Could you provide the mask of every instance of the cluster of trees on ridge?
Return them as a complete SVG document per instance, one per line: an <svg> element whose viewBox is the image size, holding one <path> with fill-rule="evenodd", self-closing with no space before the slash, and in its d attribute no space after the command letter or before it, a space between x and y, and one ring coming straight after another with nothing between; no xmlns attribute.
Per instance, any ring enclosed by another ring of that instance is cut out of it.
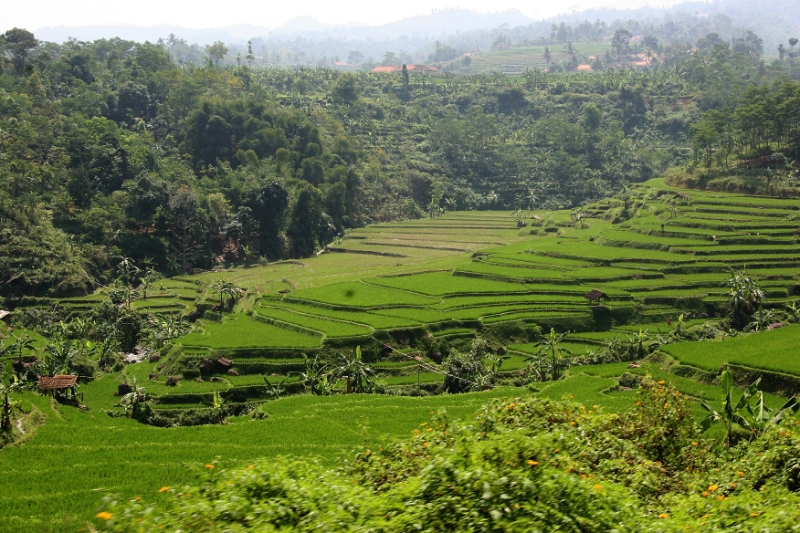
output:
<svg viewBox="0 0 800 533"><path fill-rule="evenodd" d="M177 65L161 45L115 39L58 44L40 42L28 31L14 28L0 37L0 293L10 298L80 294L111 280L123 256L167 274L263 257L271 260L310 255L349 228L371 222L436 214L441 209L500 209L569 207L612 194L626 183L644 180L692 158L691 128L705 112L734 105L737 95L784 76L786 71L721 42L686 53L674 66L650 72L611 70L589 75L527 71L520 78L495 75L455 76L352 74L327 69L257 70L246 63L235 67Z"/></svg>

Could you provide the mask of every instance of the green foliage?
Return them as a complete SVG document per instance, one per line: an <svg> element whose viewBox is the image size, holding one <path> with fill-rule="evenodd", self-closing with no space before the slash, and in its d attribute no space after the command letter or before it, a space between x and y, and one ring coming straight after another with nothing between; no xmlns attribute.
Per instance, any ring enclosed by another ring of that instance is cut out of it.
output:
<svg viewBox="0 0 800 533"><path fill-rule="evenodd" d="M674 390L648 380L634 409L622 415L606 415L576 403L539 399L504 398L481 409L469 423L449 422L442 412L416 428L412 439L360 450L349 465L337 470L324 470L312 462L255 463L248 468L223 471L211 467L191 488L172 489L149 502L107 499L97 523L113 531L134 531L140 528L198 528L223 531L247 517L249 527L257 529L286 528L303 531L316 529L406 531L413 526L422 531L482 529L521 531L558 529L568 531L680 531L687 527L714 531L744 531L767 527L782 529L796 520L798 499L795 457L799 435L793 426L781 425L769 430L762 439L729 455L701 439L689 413L687 399Z"/></svg>
<svg viewBox="0 0 800 533"><path fill-rule="evenodd" d="M733 374L727 369L721 373L722 388L725 394L723 410L721 414L706 402L702 402L702 406L709 413L703 421L703 428L708 429L714 422L722 422L725 428L726 438L729 447L733 445L735 436L734 430L736 426L745 430L753 437L760 437L772 425L779 424L789 412L796 412L800 406L796 398L792 398L774 412L765 404L763 392L758 390L761 378L756 379L742 394L738 401L734 402L733 397ZM751 405L751 401L758 394L755 406ZM749 414L749 419L745 414Z"/></svg>

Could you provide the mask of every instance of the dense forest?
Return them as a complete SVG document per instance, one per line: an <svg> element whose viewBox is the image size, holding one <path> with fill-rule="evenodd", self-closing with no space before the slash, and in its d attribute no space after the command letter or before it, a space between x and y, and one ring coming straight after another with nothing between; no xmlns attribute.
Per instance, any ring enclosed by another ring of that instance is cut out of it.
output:
<svg viewBox="0 0 800 533"><path fill-rule="evenodd" d="M588 74L529 70L521 76L344 73L326 68L258 69L246 57L236 65L223 65L224 44L201 66L177 63L169 54L170 44L138 43L116 39L58 44L39 41L27 30L13 29L0 36L0 292L12 305L18 297L79 295L111 280L123 259L169 274L264 258L274 260L312 255L350 228L378 221L435 215L444 209L511 209L570 207L615 193L627 183L642 181L676 166L727 161L730 154L764 169L798 164L798 84L790 80L799 62L794 44L780 60L766 64L757 51L712 34L670 56L670 60L642 71L613 68ZM624 38L616 52L630 53Z"/></svg>

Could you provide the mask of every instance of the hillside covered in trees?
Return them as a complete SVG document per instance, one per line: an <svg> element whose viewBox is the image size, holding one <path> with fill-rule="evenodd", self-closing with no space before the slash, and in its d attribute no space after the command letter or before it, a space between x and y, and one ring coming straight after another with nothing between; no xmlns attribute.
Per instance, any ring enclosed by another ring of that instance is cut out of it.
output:
<svg viewBox="0 0 800 533"><path fill-rule="evenodd" d="M310 256L350 228L377 221L434 216L444 209L514 209L571 207L615 193L626 183L646 180L674 166L709 164L732 152L759 172L796 168L798 153L798 84L789 80L798 60L793 46L782 60L768 65L757 55L711 35L663 63L643 71L612 69L587 74L526 70L522 76L343 73L325 68L257 69L247 57L237 66L218 66L225 53L221 44L206 66L180 65L170 58L168 46L115 39L57 44L39 41L27 30L13 29L0 36L0 292L13 302L22 297L77 295L111 280L124 257L168 274L264 258L270 260ZM749 113L750 99L770 94L771 108ZM734 128L749 140L731 145Z"/></svg>

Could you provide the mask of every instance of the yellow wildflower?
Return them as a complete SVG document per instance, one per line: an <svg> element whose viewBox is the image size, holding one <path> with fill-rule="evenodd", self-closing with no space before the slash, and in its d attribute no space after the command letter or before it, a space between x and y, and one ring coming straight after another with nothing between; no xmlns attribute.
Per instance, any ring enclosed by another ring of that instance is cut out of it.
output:
<svg viewBox="0 0 800 533"><path fill-rule="evenodd" d="M169 487L167 486L162 486L164 487L160 488L158 492L161 493L165 492L169 490Z"/></svg>
<svg viewBox="0 0 800 533"><path fill-rule="evenodd" d="M715 484L713 484L709 486L708 489L710 492L716 491L718 488L719 487Z"/></svg>
<svg viewBox="0 0 800 533"><path fill-rule="evenodd" d="M664 385L665 384L665 380L659 380L657 383L660 385Z"/></svg>
<svg viewBox="0 0 800 533"><path fill-rule="evenodd" d="M540 463L538 461L532 460L528 460L527 463L530 466L536 466Z"/></svg>
<svg viewBox="0 0 800 533"><path fill-rule="evenodd" d="M205 467L207 469L214 469L215 467L215 465L211 464L206 464Z"/></svg>
<svg viewBox="0 0 800 533"><path fill-rule="evenodd" d="M108 520L112 518L112 514L106 511L104 511L97 514L96 517L104 520Z"/></svg>
<svg viewBox="0 0 800 533"><path fill-rule="evenodd" d="M659 518L666 519L670 518L668 517L670 516L666 513L661 513L660 515L659 513Z"/></svg>
<svg viewBox="0 0 800 533"><path fill-rule="evenodd" d="M707 491L703 491L701 495L704 497L708 497L710 494L711 493Z"/></svg>
<svg viewBox="0 0 800 533"><path fill-rule="evenodd" d="M593 487L594 489L598 491L602 491L603 488L602 487L600 484L595 484Z"/></svg>
<svg viewBox="0 0 800 533"><path fill-rule="evenodd" d="M740 477L744 477L744 472L740 471L739 471L735 474Z"/></svg>

